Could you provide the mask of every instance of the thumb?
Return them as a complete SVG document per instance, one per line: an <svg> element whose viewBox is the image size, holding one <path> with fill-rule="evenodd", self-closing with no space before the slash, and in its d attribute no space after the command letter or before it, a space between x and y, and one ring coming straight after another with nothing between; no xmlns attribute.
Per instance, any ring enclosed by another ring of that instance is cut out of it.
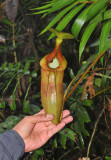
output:
<svg viewBox="0 0 111 160"><path fill-rule="evenodd" d="M28 116L27 119L29 121L32 123L36 123L48 121L52 120L54 117L52 114L46 114L48 115L44 114L37 114L39 115Z"/></svg>

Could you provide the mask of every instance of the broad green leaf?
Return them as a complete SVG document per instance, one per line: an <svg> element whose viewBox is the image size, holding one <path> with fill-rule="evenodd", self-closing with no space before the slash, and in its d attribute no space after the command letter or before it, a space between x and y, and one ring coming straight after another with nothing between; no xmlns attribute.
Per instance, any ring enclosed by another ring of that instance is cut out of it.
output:
<svg viewBox="0 0 111 160"><path fill-rule="evenodd" d="M93 101L88 99L82 101L82 105L84 105L90 107L93 103Z"/></svg>
<svg viewBox="0 0 111 160"><path fill-rule="evenodd" d="M54 17L54 18L48 25L40 34L40 35L46 32L48 28L50 28L54 26L60 19L62 17L71 9L77 4L73 4L63 10L59 13L58 12L57 16Z"/></svg>
<svg viewBox="0 0 111 160"><path fill-rule="evenodd" d="M105 160L111 160L111 157L105 156Z"/></svg>
<svg viewBox="0 0 111 160"><path fill-rule="evenodd" d="M89 10L90 10L92 6L91 5L87 7L76 19L73 24L71 29L72 31L72 33L77 40L77 38L79 33L86 20L88 15L87 14Z"/></svg>
<svg viewBox="0 0 111 160"><path fill-rule="evenodd" d="M82 53L88 40L90 36L94 30L98 23L99 22L94 22L96 23L89 23L89 24L85 30L81 39L80 45L79 48L79 62L82 55Z"/></svg>
<svg viewBox="0 0 111 160"><path fill-rule="evenodd" d="M93 17L100 11L102 10L103 7L104 9L106 2L106 0L101 0L103 1L99 0L97 2L92 4L83 11L77 18L74 23L72 27L72 32L75 38L77 39L80 31L82 27L84 24L85 23Z"/></svg>
<svg viewBox="0 0 111 160"><path fill-rule="evenodd" d="M97 12L98 14L100 10L101 11L106 5L104 4L107 4L107 0L101 0L103 1L99 0L97 2L91 5L92 6L90 10L89 9L88 14L87 21L97 14Z"/></svg>
<svg viewBox="0 0 111 160"><path fill-rule="evenodd" d="M103 25L100 37L99 46L99 51L101 51L104 47L108 37L111 27L111 20L108 21L103 24Z"/></svg>
<svg viewBox="0 0 111 160"><path fill-rule="evenodd" d="M80 5L69 12L61 21L56 28L58 31L62 31L67 25L68 23L69 25L69 23L76 14L86 5L84 4L82 4ZM52 34L51 35L49 38L50 39L54 37L56 35Z"/></svg>
<svg viewBox="0 0 111 160"><path fill-rule="evenodd" d="M40 148L35 151L36 155L36 159L38 154L39 155L43 156L44 152L45 151L41 148Z"/></svg>
<svg viewBox="0 0 111 160"><path fill-rule="evenodd" d="M85 121L86 123L90 122L90 118L88 114L86 109L84 107L80 106L79 105L76 111L76 114L81 124L83 124Z"/></svg>
<svg viewBox="0 0 111 160"><path fill-rule="evenodd" d="M77 1L75 0L69 0L71 1L67 0L58 0L57 2L53 4L52 8L50 9L49 13L54 12L72 3L73 2Z"/></svg>
<svg viewBox="0 0 111 160"><path fill-rule="evenodd" d="M102 79L100 78L95 78L95 85L99 87L101 86Z"/></svg>
<svg viewBox="0 0 111 160"><path fill-rule="evenodd" d="M88 131L84 128L84 119L83 122L77 121L74 122L74 130L80 135L82 133L87 136L89 136L89 135ZM77 116L77 118L78 118L78 117Z"/></svg>
<svg viewBox="0 0 111 160"><path fill-rule="evenodd" d="M102 13L97 17L98 18L93 20L96 22L98 21L98 23L105 20L110 19L111 21L111 9L110 9L108 10L107 10L103 13Z"/></svg>
<svg viewBox="0 0 111 160"><path fill-rule="evenodd" d="M108 21L103 25L100 37L99 46L99 51L101 51L103 47L104 47L108 37L111 27L111 20ZM103 58L104 58L103 56L100 60L103 67Z"/></svg>
<svg viewBox="0 0 111 160"><path fill-rule="evenodd" d="M64 129L58 133L62 134L67 137L74 141L76 133L70 129L68 128L66 128Z"/></svg>
<svg viewBox="0 0 111 160"><path fill-rule="evenodd" d="M101 17L106 8L104 8L97 16L92 19L86 28L81 39L81 40L79 48L79 62L82 55L82 53L88 40L90 37L90 36L96 27L100 20L100 15Z"/></svg>

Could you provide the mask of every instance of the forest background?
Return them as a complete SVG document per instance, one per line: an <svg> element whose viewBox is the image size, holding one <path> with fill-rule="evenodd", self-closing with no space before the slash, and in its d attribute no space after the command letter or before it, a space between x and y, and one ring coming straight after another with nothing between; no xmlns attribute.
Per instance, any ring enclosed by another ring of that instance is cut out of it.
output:
<svg viewBox="0 0 111 160"><path fill-rule="evenodd" d="M83 159L83 157L88 157L92 160L111 160L111 62L111 1L109 0L64 0L50 0L46 1L36 0L7 0L5 1L1 0L0 5L0 133L10 129L20 121L25 116L34 114L38 112L42 109L40 92L41 80L41 75L39 62L45 55L53 51L55 44L55 35L50 33L47 29L51 27L63 32L71 33L75 38L71 40L64 40L62 47L62 53L67 60L67 67L64 76L64 102L65 100L64 108L71 110L71 114L74 118L74 121L50 139L46 145L36 151L25 154L22 159L41 160L65 160L67 159L72 160Z"/></svg>

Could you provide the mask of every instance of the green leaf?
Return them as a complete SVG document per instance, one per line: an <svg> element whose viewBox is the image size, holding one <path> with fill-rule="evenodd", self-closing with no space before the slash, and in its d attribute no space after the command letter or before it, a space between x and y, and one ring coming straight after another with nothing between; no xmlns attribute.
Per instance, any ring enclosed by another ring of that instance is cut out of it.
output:
<svg viewBox="0 0 111 160"><path fill-rule="evenodd" d="M85 121L86 123L90 122L90 118L88 114L86 109L84 107L80 106L79 105L76 111L76 114L78 118L82 125Z"/></svg>
<svg viewBox="0 0 111 160"><path fill-rule="evenodd" d="M41 155L41 157L44 153L43 149L41 148L39 149L38 149L34 152L38 155Z"/></svg>
<svg viewBox="0 0 111 160"><path fill-rule="evenodd" d="M82 147L84 147L84 140L82 134L80 132L79 137Z"/></svg>
<svg viewBox="0 0 111 160"><path fill-rule="evenodd" d="M90 10L92 6L91 5L89 6L77 17L72 26L72 30L71 28L72 32L72 33L77 40L78 36L78 35L87 18L88 15L87 14L89 10Z"/></svg>
<svg viewBox="0 0 111 160"><path fill-rule="evenodd" d="M29 10L39 10L46 9L51 7L53 3L49 3L51 4L44 5L40 7L31 9Z"/></svg>
<svg viewBox="0 0 111 160"><path fill-rule="evenodd" d="M14 78L15 78L16 74L14 74L11 79L10 79L8 83L4 89L2 93L2 96L8 88Z"/></svg>
<svg viewBox="0 0 111 160"><path fill-rule="evenodd" d="M75 78L75 77L74 73L72 69L70 69L70 75L71 79Z"/></svg>
<svg viewBox="0 0 111 160"><path fill-rule="evenodd" d="M5 108L6 104L3 96L0 104L0 108Z"/></svg>
<svg viewBox="0 0 111 160"><path fill-rule="evenodd" d="M92 19L86 28L81 39L80 45L79 48L79 62L82 55L82 53L89 38L92 33L96 27L100 20L100 18L105 10L107 8L103 8L105 9L101 11L97 16Z"/></svg>
<svg viewBox="0 0 111 160"><path fill-rule="evenodd" d="M97 2L92 4L83 11L77 18L74 23L72 27L72 32L75 38L77 39L80 31L82 27L84 24L85 23L93 17L106 6L105 3L106 5L106 0L101 0L103 1L99 0Z"/></svg>
<svg viewBox="0 0 111 160"><path fill-rule="evenodd" d="M56 137L53 141L53 145L55 149L56 148L58 147Z"/></svg>
<svg viewBox="0 0 111 160"><path fill-rule="evenodd" d="M21 65L21 62L18 62L16 65L15 70L18 71Z"/></svg>
<svg viewBox="0 0 111 160"><path fill-rule="evenodd" d="M4 63L1 67L2 71L3 70L6 68L7 64L7 62L4 62Z"/></svg>
<svg viewBox="0 0 111 160"><path fill-rule="evenodd" d="M104 47L100 53L104 51L109 49L110 47L111 49L111 39L109 39L106 43Z"/></svg>
<svg viewBox="0 0 111 160"><path fill-rule="evenodd" d="M86 5L84 4L82 4L80 5L69 12L61 21L57 26L56 28L58 31L62 31L67 25L68 23L69 25L69 23L76 14ZM56 35L54 34L50 34L52 35L48 38L50 39L54 37Z"/></svg>
<svg viewBox="0 0 111 160"><path fill-rule="evenodd" d="M74 103L70 105L70 110L71 110L75 111L77 106L76 107L76 102L74 102Z"/></svg>
<svg viewBox="0 0 111 160"><path fill-rule="evenodd" d="M110 32L111 26L111 20L108 21L103 24L103 25L100 37L99 46L99 52L101 52L101 51L104 47L107 40L108 36Z"/></svg>
<svg viewBox="0 0 111 160"><path fill-rule="evenodd" d="M111 9L107 10L103 13L102 11L101 14L100 13L99 17L96 18L98 19L94 19L95 22L98 21L98 23L105 20L110 19L111 21Z"/></svg>
<svg viewBox="0 0 111 160"><path fill-rule="evenodd" d="M2 22L6 24L7 24L12 27L12 22L7 19L3 19Z"/></svg>
<svg viewBox="0 0 111 160"><path fill-rule="evenodd" d="M80 136L82 132L84 134L87 136L89 136L89 135L88 131L84 128L84 122L82 123L79 122L81 121L75 121L74 124L74 129L76 132L76 134L77 132Z"/></svg>
<svg viewBox="0 0 111 160"><path fill-rule="evenodd" d="M82 105L84 105L90 107L93 103L93 101L88 99L82 101Z"/></svg>
<svg viewBox="0 0 111 160"><path fill-rule="evenodd" d="M99 87L101 86L102 79L100 78L95 78L95 85Z"/></svg>
<svg viewBox="0 0 111 160"><path fill-rule="evenodd" d="M10 72L13 68L13 63L9 63L8 68Z"/></svg>
<svg viewBox="0 0 111 160"><path fill-rule="evenodd" d="M26 113L30 113L29 100L24 99L23 104L23 112Z"/></svg>
<svg viewBox="0 0 111 160"><path fill-rule="evenodd" d="M70 129L68 128L63 129L61 132L60 130L60 134L62 134L67 137L74 141L76 133Z"/></svg>
<svg viewBox="0 0 111 160"><path fill-rule="evenodd" d="M11 97L10 95L10 100L9 104L10 108L12 111L16 110L15 95L14 93Z"/></svg>
<svg viewBox="0 0 111 160"><path fill-rule="evenodd" d="M111 76L105 75L98 73L98 75L102 77L111 79Z"/></svg>
<svg viewBox="0 0 111 160"><path fill-rule="evenodd" d="M91 5L92 6L90 10L89 9L88 14L87 21L93 17L98 13L106 6L107 2L107 0L101 0L103 1L99 0L97 1L95 1L97 2Z"/></svg>
<svg viewBox="0 0 111 160"><path fill-rule="evenodd" d="M94 30L98 23L98 22L94 23L89 23L89 24L85 30L81 39L80 45L79 48L79 62L82 55L82 53L88 40L90 36Z"/></svg>
<svg viewBox="0 0 111 160"><path fill-rule="evenodd" d="M63 148L66 149L66 145L67 137L65 135L61 135L60 138L60 142Z"/></svg>
<svg viewBox="0 0 111 160"><path fill-rule="evenodd" d="M46 10L38 11L40 12L31 13L31 15L35 15L45 13L49 12L49 9L44 9Z"/></svg>
<svg viewBox="0 0 111 160"><path fill-rule="evenodd" d="M105 160L111 160L111 157L105 156Z"/></svg>
<svg viewBox="0 0 111 160"><path fill-rule="evenodd" d="M28 62L25 63L27 64L25 64L23 72L25 73L28 69L30 65L30 64L29 60Z"/></svg>
<svg viewBox="0 0 111 160"><path fill-rule="evenodd" d="M54 26L60 19L62 17L71 9L76 5L74 4L72 4L72 5L68 7L63 10L58 14L56 14L58 15L54 17L54 18L48 25L40 34L40 35L46 32L48 28L50 28Z"/></svg>
<svg viewBox="0 0 111 160"><path fill-rule="evenodd" d="M58 0L57 2L53 4L52 8L50 9L49 13L54 12L72 3L73 2L77 1L75 0L69 0L71 1L67 0Z"/></svg>

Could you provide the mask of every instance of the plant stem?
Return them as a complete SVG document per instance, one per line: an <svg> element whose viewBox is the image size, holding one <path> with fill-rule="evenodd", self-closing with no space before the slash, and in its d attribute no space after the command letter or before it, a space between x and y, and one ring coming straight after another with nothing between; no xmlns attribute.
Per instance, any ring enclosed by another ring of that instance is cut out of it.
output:
<svg viewBox="0 0 111 160"><path fill-rule="evenodd" d="M95 134L97 127L97 126L102 115L104 111L104 108L103 108L99 115L99 116L95 124L91 138L89 142L88 148L87 151L87 159L88 159L91 145L93 140L93 138Z"/></svg>
<svg viewBox="0 0 111 160"><path fill-rule="evenodd" d="M90 70L98 61L101 57L105 54L106 50L102 52L92 63L82 75L78 81L77 82L72 89L65 98L64 101L65 102L72 93L77 87L84 78L85 76Z"/></svg>
<svg viewBox="0 0 111 160"><path fill-rule="evenodd" d="M111 87L109 87L105 89L96 93L95 95L91 97L91 99L100 94L110 89L111 89Z"/></svg>
<svg viewBox="0 0 111 160"><path fill-rule="evenodd" d="M12 39L13 44L14 54L14 59L16 65L17 63L17 55L15 49L15 32L14 21L12 25L12 26L13 40ZM17 75L18 87L19 95L22 96L22 93L20 83L20 78L18 72Z"/></svg>

